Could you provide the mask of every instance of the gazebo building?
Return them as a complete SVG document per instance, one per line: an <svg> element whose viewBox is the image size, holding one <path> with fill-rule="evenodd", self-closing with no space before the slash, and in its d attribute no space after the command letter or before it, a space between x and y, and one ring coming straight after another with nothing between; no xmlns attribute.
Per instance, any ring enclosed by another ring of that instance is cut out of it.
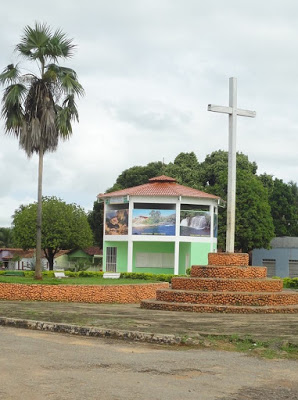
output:
<svg viewBox="0 0 298 400"><path fill-rule="evenodd" d="M180 185L175 179L165 176L160 176L150 179L146 184L109 193L97 195L99 200L104 202L103 268L106 272L138 272L176 274L185 274L186 269L192 265L206 265L208 261L208 253L217 251L217 232L219 197L194 189Z"/></svg>

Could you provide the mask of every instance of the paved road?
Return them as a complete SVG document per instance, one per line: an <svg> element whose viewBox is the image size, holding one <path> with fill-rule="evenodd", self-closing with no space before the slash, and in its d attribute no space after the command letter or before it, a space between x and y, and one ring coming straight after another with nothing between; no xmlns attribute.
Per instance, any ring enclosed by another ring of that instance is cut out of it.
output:
<svg viewBox="0 0 298 400"><path fill-rule="evenodd" d="M169 399L174 400L229 400L298 400L298 363L294 361L278 360L261 360L241 354L206 350L168 349L145 344L124 342L84 337L77 337L59 334L0 327L0 400L39 400L43 399L54 400L80 400L84 399L117 400L165 400Z"/></svg>

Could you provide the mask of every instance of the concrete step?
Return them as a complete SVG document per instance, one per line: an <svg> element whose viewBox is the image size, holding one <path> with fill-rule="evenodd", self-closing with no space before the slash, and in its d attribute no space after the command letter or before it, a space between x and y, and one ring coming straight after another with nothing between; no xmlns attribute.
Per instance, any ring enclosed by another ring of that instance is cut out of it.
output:
<svg viewBox="0 0 298 400"><path fill-rule="evenodd" d="M216 278L184 277L175 277L171 279L172 289L183 290L210 291L215 291L258 292L280 292L283 287L283 281L279 279L255 279L227 278L229 279L221 278Z"/></svg>
<svg viewBox="0 0 298 400"><path fill-rule="evenodd" d="M298 305L274 306L243 306L225 305L203 304L181 303L170 303L161 301L153 300L143 300L141 303L141 308L154 310L175 311L195 312L200 313L227 313L248 314L259 313L264 314L268 313L270 314L277 313L286 314L291 314L298 313Z"/></svg>
<svg viewBox="0 0 298 400"><path fill-rule="evenodd" d="M224 278L238 278L249 279L266 278L267 274L267 267L249 266L245 267L241 266L226 266L216 265L200 266L196 265L191 267L191 277L201 277Z"/></svg>
<svg viewBox="0 0 298 400"><path fill-rule="evenodd" d="M202 304L225 305L229 306L232 305L258 306L285 305L298 305L298 292L294 291L274 292L221 292L215 291L211 292L205 291L180 290L166 289L161 289L156 291L156 300L161 301L177 303L193 303Z"/></svg>

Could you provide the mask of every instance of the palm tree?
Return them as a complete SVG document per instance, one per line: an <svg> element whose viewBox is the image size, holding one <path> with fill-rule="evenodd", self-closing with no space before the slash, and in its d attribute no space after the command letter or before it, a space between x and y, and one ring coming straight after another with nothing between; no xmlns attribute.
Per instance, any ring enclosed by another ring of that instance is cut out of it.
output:
<svg viewBox="0 0 298 400"><path fill-rule="evenodd" d="M72 39L68 39L64 33L59 29L53 32L47 24L36 23L34 27L26 26L20 43L16 47L16 52L27 60L35 63L38 67L38 73L30 73L22 74L18 65L9 64L0 75L0 83L5 86L3 97L2 117L5 121L5 133L15 135L19 141L20 146L30 158L36 152L39 157L38 181L37 239L36 244L36 258L35 279L42 279L41 270L41 236L42 214L42 189L43 157L45 152L56 150L59 138L68 139L72 132L71 122L78 119L78 113L75 101L75 96L83 95L83 89L74 70L58 65L58 59L62 58L67 59L71 57L76 46L72 43Z"/></svg>

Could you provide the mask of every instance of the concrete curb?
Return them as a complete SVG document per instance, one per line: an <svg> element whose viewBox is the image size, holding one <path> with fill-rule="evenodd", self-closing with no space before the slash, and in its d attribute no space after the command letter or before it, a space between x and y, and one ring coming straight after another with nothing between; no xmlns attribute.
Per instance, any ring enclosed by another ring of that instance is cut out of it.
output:
<svg viewBox="0 0 298 400"><path fill-rule="evenodd" d="M181 337L173 335L156 334L152 333L146 333L137 331L115 330L103 328L97 328L86 326L80 326L68 324L56 323L41 321L29 320L12 318L0 317L0 325L4 326L34 330L61 333L65 333L73 335L116 339L127 340L150 343L174 345L181 344L193 344L193 340L189 339L185 340Z"/></svg>

